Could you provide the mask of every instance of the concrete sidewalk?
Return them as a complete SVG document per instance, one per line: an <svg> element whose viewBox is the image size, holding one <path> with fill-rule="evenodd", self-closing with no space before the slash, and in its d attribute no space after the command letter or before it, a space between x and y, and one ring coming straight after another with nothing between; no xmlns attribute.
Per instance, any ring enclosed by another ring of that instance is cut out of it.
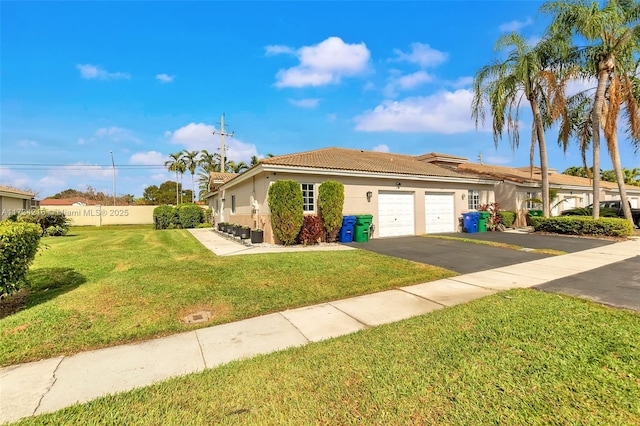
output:
<svg viewBox="0 0 640 426"><path fill-rule="evenodd" d="M396 289L262 316L241 321L187 332L160 339L125 345L6 367L0 370L0 422L14 421L24 417L54 411L79 402L85 402L104 395L120 392L147 385L170 378L218 366L228 362L352 333L365 328L393 322L465 302L508 289L529 287L590 270L640 255L640 241L633 240L568 254ZM221 251L223 245L213 242Z"/></svg>

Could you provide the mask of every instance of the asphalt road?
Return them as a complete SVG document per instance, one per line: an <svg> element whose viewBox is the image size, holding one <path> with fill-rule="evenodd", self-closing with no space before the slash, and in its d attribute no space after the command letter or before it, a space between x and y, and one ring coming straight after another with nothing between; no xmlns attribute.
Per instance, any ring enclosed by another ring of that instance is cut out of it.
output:
<svg viewBox="0 0 640 426"><path fill-rule="evenodd" d="M589 299L601 303L617 307L640 311L640 256L583 273L546 283L535 288L548 292L560 293Z"/></svg>

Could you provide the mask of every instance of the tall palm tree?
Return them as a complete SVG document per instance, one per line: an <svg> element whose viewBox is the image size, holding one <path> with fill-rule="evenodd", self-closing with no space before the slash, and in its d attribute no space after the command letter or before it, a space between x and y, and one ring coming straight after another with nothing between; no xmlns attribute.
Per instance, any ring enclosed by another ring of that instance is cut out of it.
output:
<svg viewBox="0 0 640 426"><path fill-rule="evenodd" d="M554 41L546 38L532 48L526 43L523 37L516 33L511 33L498 38L495 49L498 53L508 49L506 60L502 61L498 60L481 68L474 77L474 96L472 104L472 116L476 122L476 126L485 119L485 106L488 102L493 119L493 132L495 145L501 139L505 125L513 150L519 146L519 109L523 99L528 101L533 115L532 144L537 144L539 151L542 186L543 213L546 218L550 215L548 164L544 129L558 118L565 100L563 82L559 81L551 68L555 52Z"/></svg>
<svg viewBox="0 0 640 426"><path fill-rule="evenodd" d="M220 172L220 157L219 153L215 153L211 154L206 149L200 150L199 166L206 172Z"/></svg>
<svg viewBox="0 0 640 426"><path fill-rule="evenodd" d="M192 202L195 202L195 188L194 177L196 169L199 163L198 157L199 151L189 151L185 149L183 152L183 159L185 163L186 168L190 171L191 175L192 185Z"/></svg>
<svg viewBox="0 0 640 426"><path fill-rule="evenodd" d="M232 173L241 173L247 170L249 167L245 162L241 161L237 163L233 161L228 161L226 164L226 168L227 172Z"/></svg>
<svg viewBox="0 0 640 426"><path fill-rule="evenodd" d="M614 169L619 177L618 182L625 218L630 219L631 215L622 178L617 138L617 130L614 118L617 113L605 113L603 118L603 111L620 108L615 96L619 95L616 78L617 74L627 74L621 65L627 63L638 51L640 43L640 4L635 0L609 0L601 9L599 3L573 0L564 0L546 3L542 6L541 11L551 15L553 20L548 32L557 34L569 42L575 35L591 44L579 50L585 64L591 68L591 72L597 79L597 86L593 100L591 113L593 160L593 218L599 218L600 176L600 127L603 126L604 132L611 155ZM609 88L609 104L613 93L613 105L607 105L605 97Z"/></svg>
<svg viewBox="0 0 640 426"><path fill-rule="evenodd" d="M164 165L169 172L175 172L176 176L176 205L180 204L179 199L179 173L183 163L182 158L183 153L181 152L169 154L170 160L165 161Z"/></svg>
<svg viewBox="0 0 640 426"><path fill-rule="evenodd" d="M259 164L260 160L259 159L256 155L253 155L251 158L250 162L250 166L253 166Z"/></svg>
<svg viewBox="0 0 640 426"><path fill-rule="evenodd" d="M184 202L183 198L184 194L182 182L184 173L186 172L187 168L184 158L181 158L179 162L176 165L176 169L179 174L180 180L179 178L180 196L180 204Z"/></svg>
<svg viewBox="0 0 640 426"><path fill-rule="evenodd" d="M210 173L205 171L198 173L199 192L198 196L200 200L202 200L205 194L209 192L210 188L209 186L210 180Z"/></svg>

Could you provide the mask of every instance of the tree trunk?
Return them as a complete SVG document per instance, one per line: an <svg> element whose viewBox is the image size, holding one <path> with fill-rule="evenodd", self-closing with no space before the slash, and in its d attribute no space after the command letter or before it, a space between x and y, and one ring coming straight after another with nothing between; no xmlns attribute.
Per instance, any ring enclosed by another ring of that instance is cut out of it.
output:
<svg viewBox="0 0 640 426"><path fill-rule="evenodd" d="M195 194L194 177L194 173L192 173L192 203L196 204L195 203Z"/></svg>
<svg viewBox="0 0 640 426"><path fill-rule="evenodd" d="M548 162L545 137L541 114L535 99L530 100L534 119L534 123L536 127L536 132L538 141L540 156L541 179L542 184L543 217L550 217L549 184L548 167Z"/></svg>
<svg viewBox="0 0 640 426"><path fill-rule="evenodd" d="M592 131L593 165L593 218L598 219L600 215L600 136L601 116L604 100L606 88L606 84L609 77L609 71L613 66L613 59L609 57L598 62L598 84L594 99L594 104L592 112Z"/></svg>
<svg viewBox="0 0 640 426"><path fill-rule="evenodd" d="M620 194L621 204L625 219L629 220L634 226L630 205L627 197L623 172L619 153L618 144L617 132L613 132L608 143L612 162Z"/></svg>
<svg viewBox="0 0 640 426"><path fill-rule="evenodd" d="M179 182L178 173L176 170L176 206L179 205Z"/></svg>

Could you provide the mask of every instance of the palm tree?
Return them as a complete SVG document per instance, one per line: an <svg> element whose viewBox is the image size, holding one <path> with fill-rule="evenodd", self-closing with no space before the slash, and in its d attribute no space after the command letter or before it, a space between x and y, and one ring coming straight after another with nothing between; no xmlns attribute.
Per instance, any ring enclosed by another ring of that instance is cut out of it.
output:
<svg viewBox="0 0 640 426"><path fill-rule="evenodd" d="M168 170L170 172L176 172L176 205L180 204L179 203L179 179L178 177L183 163L182 158L183 152L176 152L178 153L173 153L169 155L170 159L165 161L164 165Z"/></svg>
<svg viewBox="0 0 640 426"><path fill-rule="evenodd" d="M541 11L552 15L553 22L548 31L557 34L569 42L574 35L591 43L586 47L579 50L584 63L590 67L592 75L597 76L597 85L591 111L593 162L593 218L599 218L600 176L600 126L603 125L614 168L616 172L623 209L626 218L631 220L631 213L628 204L622 176L617 139L617 120L622 84L621 75L629 75L625 68L630 59L638 52L640 41L640 4L634 0L609 0L601 9L597 2L569 1L564 0L543 4ZM640 141L640 126L636 121L635 128L631 126L633 138ZM638 120L637 114L627 105L629 116ZM605 99L609 88L609 106ZM633 89L629 89L627 84L626 92L633 93Z"/></svg>
<svg viewBox="0 0 640 426"><path fill-rule="evenodd" d="M198 197L201 201L202 199L206 193L208 193L210 189L209 185L210 181L210 176L209 172L204 171L206 172L202 172L198 173L199 193Z"/></svg>
<svg viewBox="0 0 640 426"><path fill-rule="evenodd" d="M564 100L564 80L558 80L555 73L551 70L552 61L555 56L555 40L545 39L534 47L530 47L518 33L501 36L496 43L495 51L508 50L506 59L502 62L496 61L481 68L474 77L474 98L472 104L472 116L476 122L476 126L485 119L485 104L488 103L493 117L493 132L495 145L501 139L505 125L513 150L519 146L519 108L523 99L529 102L533 116L532 137L532 144L537 144L539 149L542 186L543 214L547 218L550 214L548 164L544 130L560 116Z"/></svg>
<svg viewBox="0 0 640 426"><path fill-rule="evenodd" d="M226 166L227 172L232 173L241 173L247 170L249 167L246 163L242 161L238 163L236 163L233 161L227 161Z"/></svg>
<svg viewBox="0 0 640 426"><path fill-rule="evenodd" d="M195 202L195 190L194 177L196 169L199 163L198 157L199 151L189 151L185 149L183 152L183 159L185 163L186 168L190 171L191 175L192 185L192 202Z"/></svg>
<svg viewBox="0 0 640 426"><path fill-rule="evenodd" d="M253 166L259 164L260 160L259 159L256 155L253 155L251 158L250 162L250 166Z"/></svg>
<svg viewBox="0 0 640 426"><path fill-rule="evenodd" d="M217 153L210 154L205 148L200 152L199 165L204 171L209 172L220 172L220 155Z"/></svg>
<svg viewBox="0 0 640 426"><path fill-rule="evenodd" d="M184 158L181 158L179 162L176 165L176 169L179 174L180 180L179 178L180 196L180 203L183 203L183 195L184 195L183 191L183 187L182 183L183 175L186 172L187 168Z"/></svg>

